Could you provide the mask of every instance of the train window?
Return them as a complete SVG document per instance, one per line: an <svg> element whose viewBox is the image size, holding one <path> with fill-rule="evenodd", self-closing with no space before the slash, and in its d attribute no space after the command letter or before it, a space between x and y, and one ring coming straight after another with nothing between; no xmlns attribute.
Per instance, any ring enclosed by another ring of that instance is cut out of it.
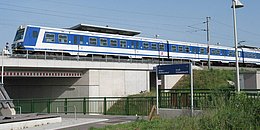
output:
<svg viewBox="0 0 260 130"><path fill-rule="evenodd" d="M220 50L214 49L212 51L213 56L214 55L218 55L219 51Z"/></svg>
<svg viewBox="0 0 260 130"><path fill-rule="evenodd" d="M194 54L198 54L198 48L197 47L193 47L192 50L192 51Z"/></svg>
<svg viewBox="0 0 260 130"><path fill-rule="evenodd" d="M79 36L80 40L80 42L79 40L80 44L81 44L85 43L83 41L83 36Z"/></svg>
<svg viewBox="0 0 260 130"><path fill-rule="evenodd" d="M74 44L83 44L83 36L74 36ZM79 42L78 40L79 38Z"/></svg>
<svg viewBox="0 0 260 130"><path fill-rule="evenodd" d="M140 48L139 47L139 42L136 42L136 49Z"/></svg>
<svg viewBox="0 0 260 130"><path fill-rule="evenodd" d="M216 55L220 55L220 50L218 48L216 51Z"/></svg>
<svg viewBox="0 0 260 130"><path fill-rule="evenodd" d="M120 47L122 48L126 48L127 47L126 42L126 40L120 40Z"/></svg>
<svg viewBox="0 0 260 130"><path fill-rule="evenodd" d="M178 46L178 50L179 52L183 52L183 46Z"/></svg>
<svg viewBox="0 0 260 130"><path fill-rule="evenodd" d="M14 41L15 41L19 40L23 38L24 32L25 29L19 29L16 33L16 35Z"/></svg>
<svg viewBox="0 0 260 130"><path fill-rule="evenodd" d="M149 43L147 42L143 42L143 48L145 49L149 49Z"/></svg>
<svg viewBox="0 0 260 130"><path fill-rule="evenodd" d="M258 52L257 57L257 59L260 59L260 54Z"/></svg>
<svg viewBox="0 0 260 130"><path fill-rule="evenodd" d="M200 54L204 54L205 52L205 48L200 48Z"/></svg>
<svg viewBox="0 0 260 130"><path fill-rule="evenodd" d="M37 31L33 31L32 37L35 38L39 37L38 36L38 32Z"/></svg>
<svg viewBox="0 0 260 130"><path fill-rule="evenodd" d="M74 36L74 44L78 44L77 40L77 36Z"/></svg>
<svg viewBox="0 0 260 130"><path fill-rule="evenodd" d="M108 46L108 44L107 39L103 38L100 38L100 46Z"/></svg>
<svg viewBox="0 0 260 130"><path fill-rule="evenodd" d="M232 56L230 57L234 56L234 52L233 51L229 51L229 52L228 56Z"/></svg>
<svg viewBox="0 0 260 130"><path fill-rule="evenodd" d="M46 33L45 37L45 41L48 42L55 42L55 35L50 33Z"/></svg>
<svg viewBox="0 0 260 130"><path fill-rule="evenodd" d="M248 58L251 58L251 53L248 53Z"/></svg>
<svg viewBox="0 0 260 130"><path fill-rule="evenodd" d="M135 48L135 44L132 40L131 44L131 48L134 49Z"/></svg>
<svg viewBox="0 0 260 130"><path fill-rule="evenodd" d="M226 54L225 50L221 50L221 55L226 56Z"/></svg>
<svg viewBox="0 0 260 130"><path fill-rule="evenodd" d="M110 42L110 46L113 47L117 47L118 45L117 40L113 39L111 39Z"/></svg>
<svg viewBox="0 0 260 130"><path fill-rule="evenodd" d="M255 58L256 56L253 52L252 54L252 58Z"/></svg>
<svg viewBox="0 0 260 130"><path fill-rule="evenodd" d="M96 46L97 44L97 38L89 38L89 45Z"/></svg>
<svg viewBox="0 0 260 130"><path fill-rule="evenodd" d="M163 43L162 43L160 44L159 45L159 49L160 51L165 50L165 47Z"/></svg>
<svg viewBox="0 0 260 130"><path fill-rule="evenodd" d="M151 46L152 51L153 50L157 50L157 44L156 43L152 43Z"/></svg>
<svg viewBox="0 0 260 130"><path fill-rule="evenodd" d="M190 47L188 46L185 47L185 52L189 53L190 51Z"/></svg>
<svg viewBox="0 0 260 130"><path fill-rule="evenodd" d="M58 37L58 41L61 43L68 43L68 36L63 34L59 34Z"/></svg>
<svg viewBox="0 0 260 130"><path fill-rule="evenodd" d="M176 46L174 45L173 44L171 48L173 52L176 52L177 50Z"/></svg>

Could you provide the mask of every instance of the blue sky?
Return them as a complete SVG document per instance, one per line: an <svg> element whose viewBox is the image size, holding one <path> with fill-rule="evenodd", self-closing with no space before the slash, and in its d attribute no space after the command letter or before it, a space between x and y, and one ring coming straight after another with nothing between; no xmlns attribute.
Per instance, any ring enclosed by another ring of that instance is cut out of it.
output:
<svg viewBox="0 0 260 130"><path fill-rule="evenodd" d="M73 26L80 23L114 27L142 31L140 36L147 37L154 37L159 34L159 38L172 40L197 42L202 43L206 43L206 32L201 30L206 29L206 24L204 24L207 16L211 17L210 24L210 34L211 44L218 44L228 46L234 46L233 33L233 21L231 5L231 0L127 0L129 1L123 0L0 0L0 47L3 47L6 42L12 43L16 30L19 25L25 25L27 24L61 28ZM239 0L246 6L237 10L238 41L247 41L242 44L259 47L260 47L260 15L259 0Z"/></svg>

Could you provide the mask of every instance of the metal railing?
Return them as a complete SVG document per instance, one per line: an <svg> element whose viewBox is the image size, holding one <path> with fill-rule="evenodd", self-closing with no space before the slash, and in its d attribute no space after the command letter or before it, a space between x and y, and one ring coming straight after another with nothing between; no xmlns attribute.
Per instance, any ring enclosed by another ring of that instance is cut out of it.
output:
<svg viewBox="0 0 260 130"><path fill-rule="evenodd" d="M69 56L61 55L46 55L26 54L10 54L12 55L8 55L8 57L13 58L31 59L36 59L53 60L62 60L79 61L89 61L106 62L115 62L132 63L136 63L153 64L159 64L159 62L162 64L185 63L189 62L185 60L176 60L170 59L172 60L166 59L160 59L160 62L158 58L127 58L118 56L117 58L108 57L108 56L99 57L92 55L91 55L87 57Z"/></svg>
<svg viewBox="0 0 260 130"><path fill-rule="evenodd" d="M46 99L14 99L13 102L16 106L21 106L21 113L62 113L66 114L70 113L85 114L92 114L115 115L148 115L153 105L156 105L156 97L155 96L151 97L92 97L70 98ZM186 108L190 109L190 94L189 89L159 89L159 108L175 108L179 109ZM236 92L232 89L221 89L217 90L205 89L194 89L194 109L202 109L212 107L216 104L215 99L220 98L224 98L224 100L232 99ZM255 100L260 100L260 89L254 90L247 90L245 93L246 97ZM67 109L73 105L76 109L73 110ZM57 107L64 108L57 111Z"/></svg>
<svg viewBox="0 0 260 130"><path fill-rule="evenodd" d="M92 114L115 115L148 115L153 105L155 105L156 101L156 97L84 97L80 98L69 98L47 99L14 99L13 103L17 106L21 106L22 108L22 113L57 113L57 106L58 108L58 113L62 113L66 114L70 113L85 114ZM76 109L72 110L71 110L67 108L71 106L75 106Z"/></svg>
<svg viewBox="0 0 260 130"><path fill-rule="evenodd" d="M175 108L179 109L184 108L190 108L190 102L191 98L190 89L159 89L159 108ZM232 98L236 93L235 89L194 89L194 108L197 109L201 109L208 108L214 106L215 100L213 99L218 98L223 98L227 100ZM260 100L260 89L253 89L249 90L243 89L245 90L240 90L245 93L246 97L255 100Z"/></svg>
<svg viewBox="0 0 260 130"><path fill-rule="evenodd" d="M77 109L75 105L71 106L57 106L56 108L57 116L59 113L59 108L65 108L63 109L73 108L74 110L74 117L75 121L77 118L76 114L77 116Z"/></svg>

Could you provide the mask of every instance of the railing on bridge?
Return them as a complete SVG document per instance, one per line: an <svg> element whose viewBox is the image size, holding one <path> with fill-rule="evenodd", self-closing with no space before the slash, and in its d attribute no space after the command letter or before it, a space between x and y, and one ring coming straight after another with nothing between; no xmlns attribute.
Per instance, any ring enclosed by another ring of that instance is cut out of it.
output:
<svg viewBox="0 0 260 130"><path fill-rule="evenodd" d="M133 63L141 63L160 64L158 63L165 64L181 63L185 63L188 62L188 61L180 59L181 60L176 61L172 59L170 60L164 59L160 59L160 62L158 58L127 58L118 56L117 58L114 58L106 56L101 57L97 57L93 55L92 55L89 57L68 56L62 55L45 55L27 54L11 54L13 55L8 55L8 57L13 58L33 59L38 59L55 60L62 60L79 61L90 61L107 62L116 62Z"/></svg>

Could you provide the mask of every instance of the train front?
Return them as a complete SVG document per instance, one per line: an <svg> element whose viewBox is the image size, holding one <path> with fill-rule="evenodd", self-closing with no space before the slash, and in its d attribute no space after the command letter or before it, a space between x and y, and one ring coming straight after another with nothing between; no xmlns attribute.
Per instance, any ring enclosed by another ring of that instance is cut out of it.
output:
<svg viewBox="0 0 260 130"><path fill-rule="evenodd" d="M19 26L19 27L16 33L12 46L12 53L15 54L20 53L24 53L24 41L25 27L23 26Z"/></svg>

